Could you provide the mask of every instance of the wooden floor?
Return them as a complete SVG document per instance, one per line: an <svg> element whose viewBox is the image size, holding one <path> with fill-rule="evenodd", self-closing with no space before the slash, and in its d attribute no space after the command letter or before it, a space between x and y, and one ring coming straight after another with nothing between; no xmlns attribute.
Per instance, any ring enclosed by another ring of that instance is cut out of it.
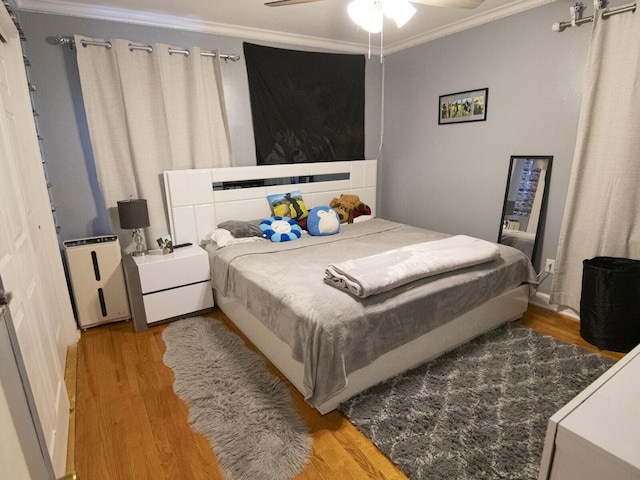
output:
<svg viewBox="0 0 640 480"><path fill-rule="evenodd" d="M70 456L79 480L223 479L207 439L191 431L187 422L187 406L174 395L172 388L173 374L162 362L165 346L161 335L165 325L156 326L143 333L135 333L131 321L96 327L83 332L77 348L76 392L71 394L75 408L75 451ZM292 388L294 404L310 428L314 441L311 461L297 479L402 479L407 478L337 411L323 416L306 404L299 393ZM520 323L567 342L577 344L593 351L599 351L581 339L577 321L531 305ZM622 354L611 352L600 352L614 359L622 358ZM214 308L213 316L225 320L223 313Z"/></svg>

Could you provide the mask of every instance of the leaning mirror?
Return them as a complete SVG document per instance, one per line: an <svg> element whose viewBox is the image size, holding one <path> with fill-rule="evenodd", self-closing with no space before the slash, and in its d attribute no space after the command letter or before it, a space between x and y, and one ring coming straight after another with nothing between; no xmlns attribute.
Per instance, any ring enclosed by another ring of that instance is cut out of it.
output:
<svg viewBox="0 0 640 480"><path fill-rule="evenodd" d="M510 161L498 238L498 243L509 245L522 251L530 258L533 264L537 265L536 248L541 239L546 199L548 191L552 160L553 156L511 156Z"/></svg>

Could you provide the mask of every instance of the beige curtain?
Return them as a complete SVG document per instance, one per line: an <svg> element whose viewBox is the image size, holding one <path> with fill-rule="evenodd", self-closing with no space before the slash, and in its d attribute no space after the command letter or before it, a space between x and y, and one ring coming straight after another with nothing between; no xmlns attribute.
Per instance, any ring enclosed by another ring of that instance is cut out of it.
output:
<svg viewBox="0 0 640 480"><path fill-rule="evenodd" d="M168 45L154 44L151 51L131 48L132 43L125 40L111 40L112 48L91 45L83 46L83 40L100 43L104 40L76 36L77 58L84 102L98 179L113 231L117 233L125 250L132 250L131 232L120 230L117 211L117 201L133 197L147 199L151 227L145 228L145 240L149 248L156 248L155 239L170 232L163 200L164 193L161 174L165 170L233 166L221 79L219 57L202 56L198 47L189 48L189 54L170 53Z"/></svg>
<svg viewBox="0 0 640 480"><path fill-rule="evenodd" d="M608 256L640 259L640 224L637 220L640 210L640 17L637 13L620 13L603 18L604 9L595 14L577 141L550 297L550 303L567 306L578 312L580 304L583 260L597 256Z"/></svg>

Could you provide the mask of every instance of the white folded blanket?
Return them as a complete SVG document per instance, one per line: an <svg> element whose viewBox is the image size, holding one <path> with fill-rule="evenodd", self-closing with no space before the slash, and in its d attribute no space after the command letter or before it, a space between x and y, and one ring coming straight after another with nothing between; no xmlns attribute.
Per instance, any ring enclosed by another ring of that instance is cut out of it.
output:
<svg viewBox="0 0 640 480"><path fill-rule="evenodd" d="M355 295L362 298L388 291L419 279L491 261L499 256L499 248L496 244L483 240L463 235L458 235L440 240L425 242L391 250L378 254L328 265L325 271L324 281L337 288L346 290Z"/></svg>

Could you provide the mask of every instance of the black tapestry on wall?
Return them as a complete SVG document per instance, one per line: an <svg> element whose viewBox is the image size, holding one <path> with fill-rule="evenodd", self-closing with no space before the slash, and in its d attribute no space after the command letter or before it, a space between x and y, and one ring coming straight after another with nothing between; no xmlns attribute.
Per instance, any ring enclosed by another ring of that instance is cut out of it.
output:
<svg viewBox="0 0 640 480"><path fill-rule="evenodd" d="M305 52L268 47L243 43L248 76L257 165L363 159L364 155L365 55L336 54Z"/></svg>

